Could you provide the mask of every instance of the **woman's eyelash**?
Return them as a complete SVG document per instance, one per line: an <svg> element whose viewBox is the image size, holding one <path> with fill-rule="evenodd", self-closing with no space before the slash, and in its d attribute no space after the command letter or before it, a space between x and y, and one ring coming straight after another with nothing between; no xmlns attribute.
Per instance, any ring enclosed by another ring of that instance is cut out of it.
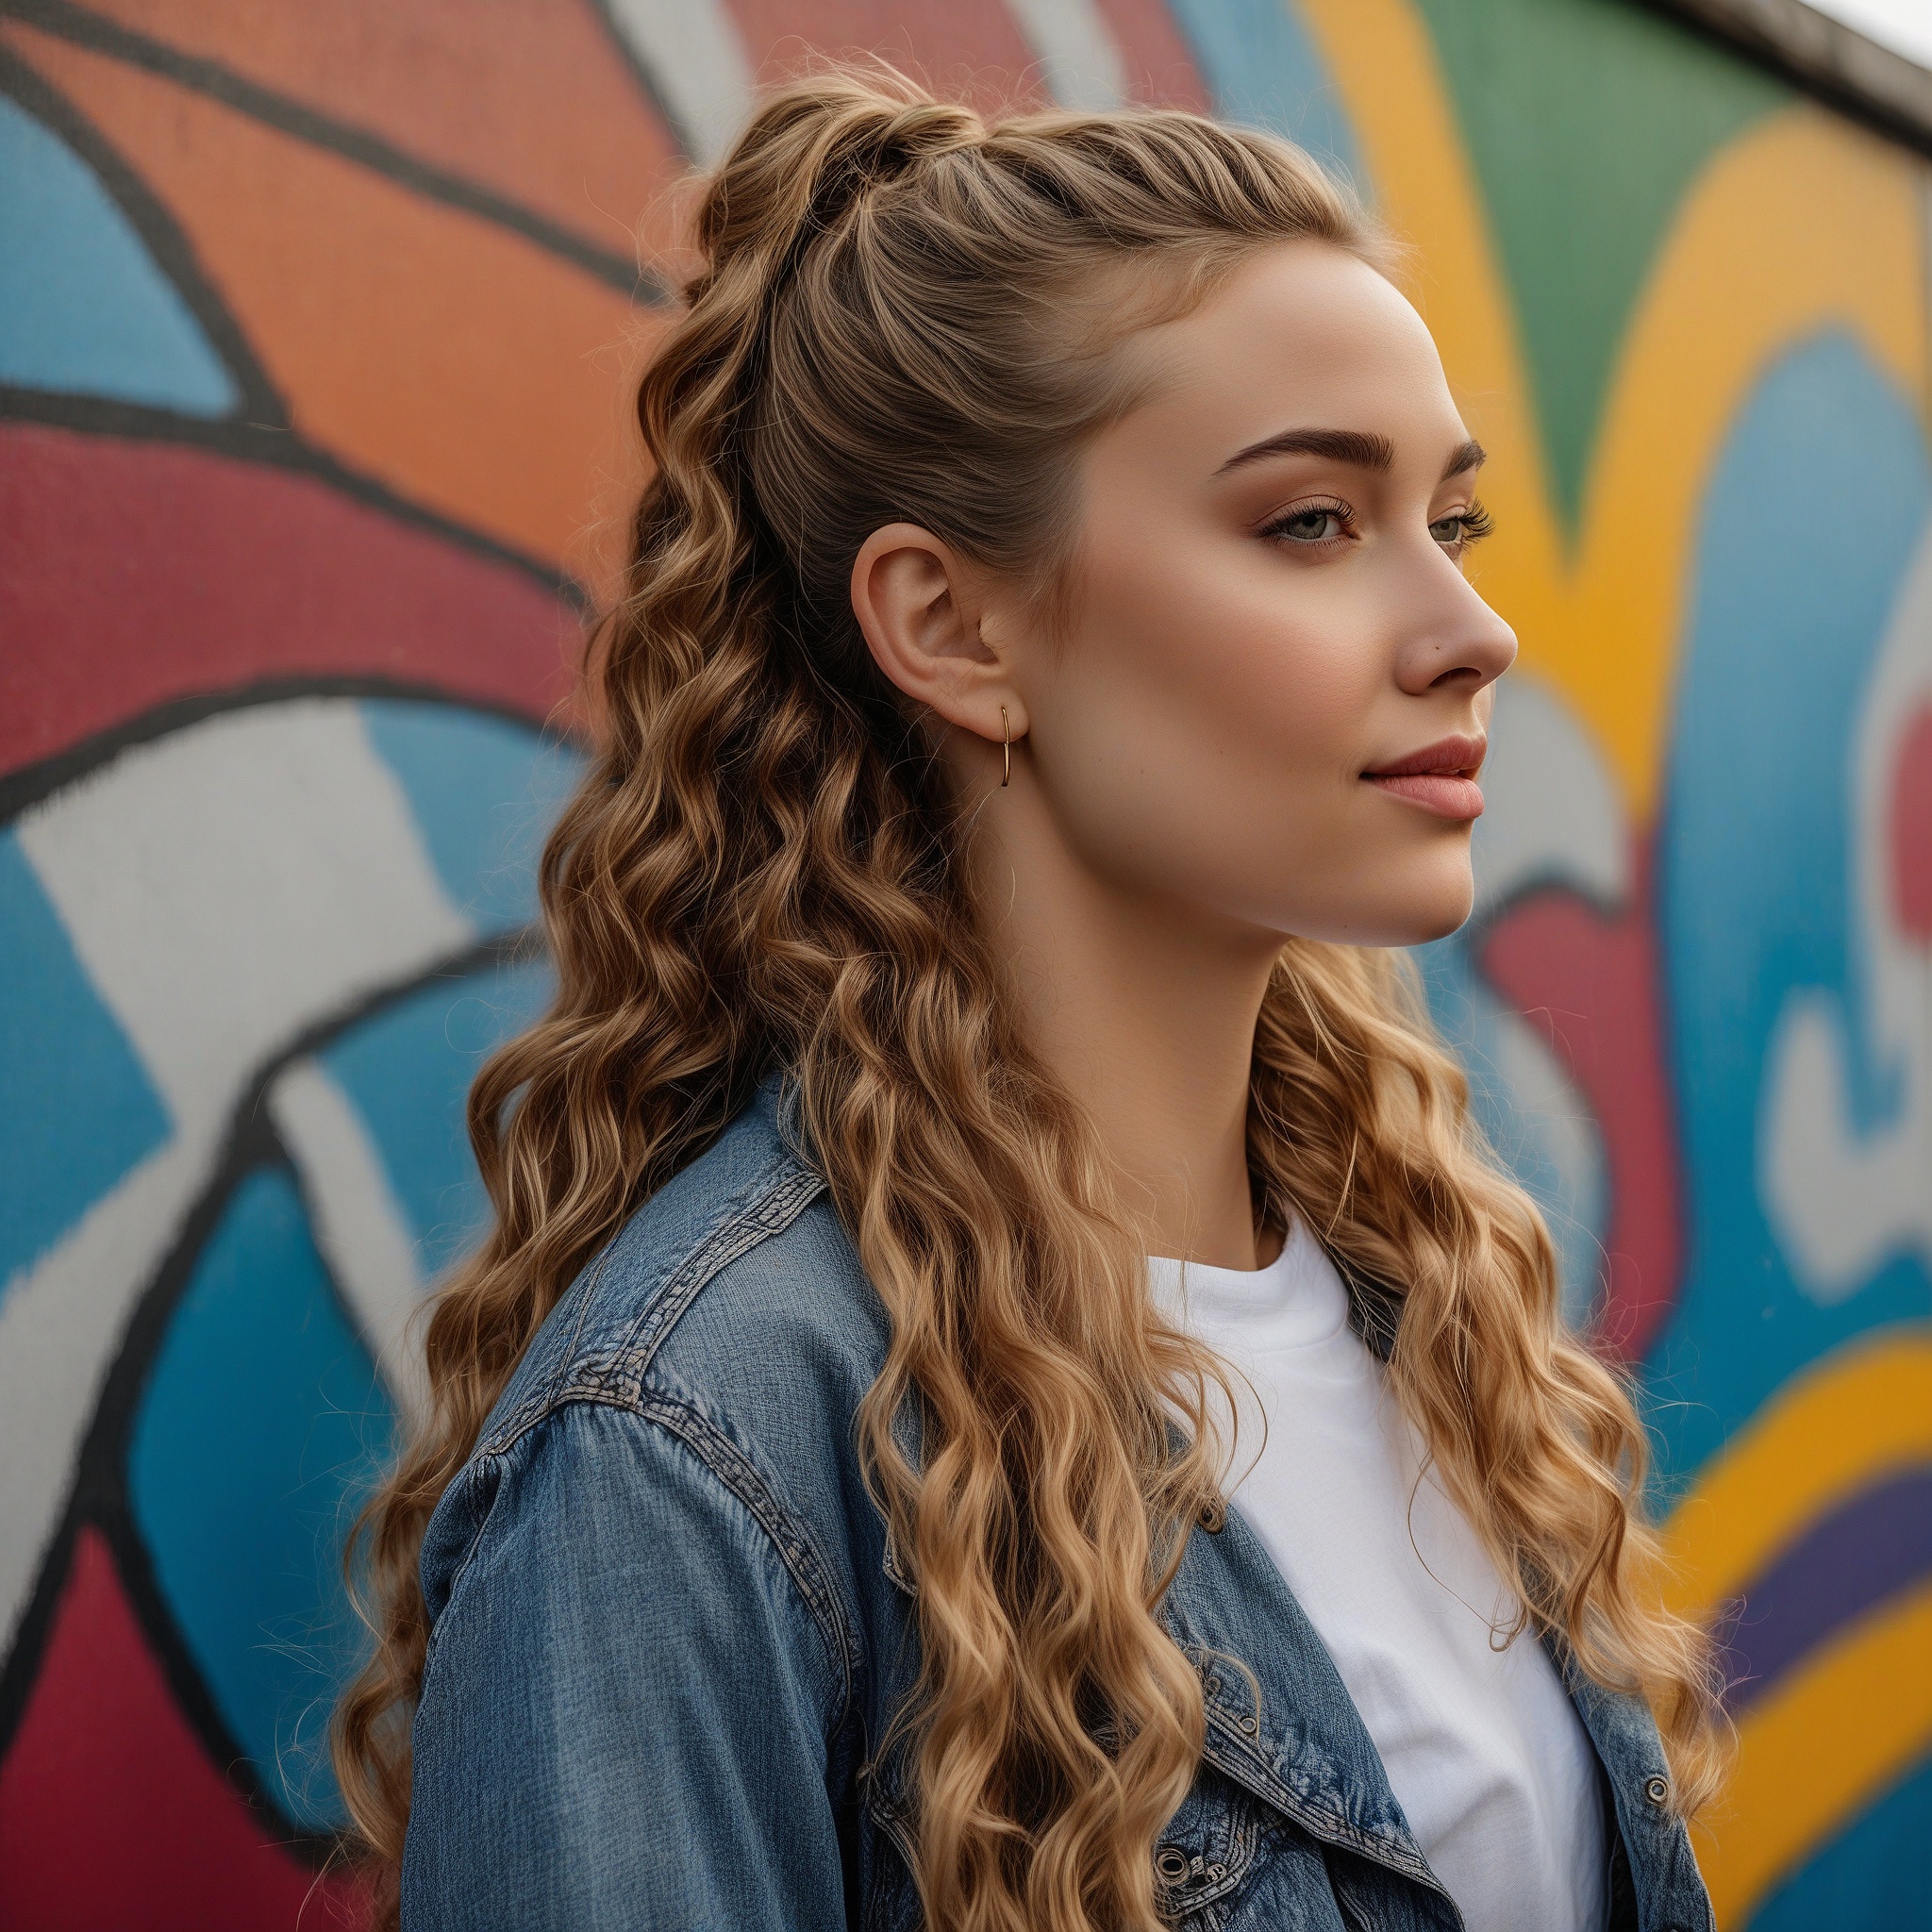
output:
<svg viewBox="0 0 1932 1932"><path fill-rule="evenodd" d="M1277 537L1289 535L1292 525L1311 517L1333 517L1345 532L1354 528L1357 517L1349 506L1338 499L1298 503L1272 519L1258 533L1264 537ZM1334 540L1313 540L1318 541Z"/></svg>
<svg viewBox="0 0 1932 1932"><path fill-rule="evenodd" d="M1356 513L1345 504L1338 501L1299 504L1271 520L1258 534L1267 537L1289 536L1294 525L1315 517L1333 517L1345 534L1356 525ZM1456 538L1439 541L1453 541L1458 548L1481 541L1494 530L1494 516L1478 501L1473 501L1468 508L1433 520L1432 531L1450 522L1459 526Z"/></svg>
<svg viewBox="0 0 1932 1932"><path fill-rule="evenodd" d="M1479 541L1491 534L1494 528L1494 520L1491 514L1479 501L1475 501L1466 509L1456 513L1451 517L1438 519L1437 523L1455 522L1460 525L1460 533L1456 541L1464 545Z"/></svg>

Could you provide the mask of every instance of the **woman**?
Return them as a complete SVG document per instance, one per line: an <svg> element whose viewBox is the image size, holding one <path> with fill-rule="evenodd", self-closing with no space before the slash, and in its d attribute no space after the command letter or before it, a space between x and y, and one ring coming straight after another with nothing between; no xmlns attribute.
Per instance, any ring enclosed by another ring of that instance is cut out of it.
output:
<svg viewBox="0 0 1932 1932"><path fill-rule="evenodd" d="M1490 697L1515 641L1464 579L1479 461L1426 336L1350 202L1292 147L1180 113L1019 116L995 124L878 74L812 79L772 95L704 192L689 308L641 382L638 414L657 470L637 515L633 569L594 675L608 741L545 854L543 901L560 984L554 1012L486 1068L470 1116L497 1224L437 1307L426 1337L435 1411L373 1513L379 1648L341 1714L337 1762L355 1818L409 1926L759 1928L1472 1927L1499 1932L1709 1924L1683 1820L1711 1790L1717 1750L1702 1641L1659 1607L1637 1501L1643 1441L1625 1393L1559 1326L1550 1241L1532 1205L1487 1159L1394 953L1462 922Z"/></svg>

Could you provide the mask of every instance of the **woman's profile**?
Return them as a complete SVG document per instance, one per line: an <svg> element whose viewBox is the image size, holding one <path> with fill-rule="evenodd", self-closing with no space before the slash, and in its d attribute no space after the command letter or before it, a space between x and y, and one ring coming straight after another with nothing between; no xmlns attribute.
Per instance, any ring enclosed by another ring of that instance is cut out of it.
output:
<svg viewBox="0 0 1932 1932"><path fill-rule="evenodd" d="M1509 1932L1710 1925L1685 1821L1714 1790L1722 1747L1706 1640L1663 1608L1641 1505L1644 1440L1625 1389L1560 1323L1551 1241L1532 1203L1485 1151L1399 951L1463 922L1491 692L1516 643L1465 575L1482 458L1376 235L1345 193L1288 143L1176 111L981 115L871 70L808 77L773 92L702 192L688 307L641 379L637 410L655 472L636 513L629 577L591 670L604 739L542 860L556 1006L485 1068L470 1108L494 1226L437 1301L425 1336L433 1412L374 1506L361 1557L378 1642L338 1715L337 1767L389 1917L408 1926L1030 1932L1453 1927Z"/></svg>

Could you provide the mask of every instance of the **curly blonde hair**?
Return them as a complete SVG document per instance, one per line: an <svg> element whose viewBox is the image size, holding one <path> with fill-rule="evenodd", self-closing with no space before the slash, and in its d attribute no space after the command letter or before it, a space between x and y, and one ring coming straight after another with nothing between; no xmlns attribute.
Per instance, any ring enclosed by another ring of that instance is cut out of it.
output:
<svg viewBox="0 0 1932 1932"><path fill-rule="evenodd" d="M559 982L552 1012L489 1062L470 1097L470 1133L496 1213L489 1239L439 1294L425 1336L432 1411L365 1519L358 1576L374 1595L375 1653L338 1711L336 1769L391 1919L409 1799L408 1731L428 1637L416 1567L425 1522L547 1311L639 1203L708 1145L774 1066L794 1082L833 1202L891 1320L889 1357L858 1419L869 1480L915 1585L924 1674L904 1720L915 1752L917 1884L936 1932L1153 1932L1152 1842L1194 1779L1205 1736L1201 1685L1157 1614L1189 1529L1222 1507L1208 1397L1218 1365L1158 1320L1096 1128L1018 1035L965 881L968 829L908 709L873 665L848 605L852 559L872 529L905 519L1050 596L1074 542L1073 467L1093 433L1129 405L1115 351L1128 331L1188 308L1257 247L1304 238L1382 258L1349 198L1289 143L1177 111L977 115L885 70L822 74L773 92L702 192L686 311L641 379L636 409L655 472L637 512L629 579L591 665L607 741L544 852L541 902ZM1254 1044L1248 1148L1258 1217L1281 1228L1298 1214L1327 1242L1388 1352L1391 1384L1536 1630L1558 1633L1583 1672L1649 1700L1687 1812L1711 1791L1720 1761L1706 1640L1661 1606L1639 1500L1645 1441L1624 1387L1560 1327L1551 1241L1534 1206L1480 1144L1459 1069L1433 1040L1400 957L1290 940L1272 974ZM890 1425L909 1400L923 1417L916 1464Z"/></svg>

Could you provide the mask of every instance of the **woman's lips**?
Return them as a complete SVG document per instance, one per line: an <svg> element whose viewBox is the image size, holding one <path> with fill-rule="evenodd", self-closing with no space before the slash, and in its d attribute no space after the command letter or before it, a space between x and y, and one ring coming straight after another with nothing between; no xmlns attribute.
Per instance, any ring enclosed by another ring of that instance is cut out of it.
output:
<svg viewBox="0 0 1932 1932"><path fill-rule="evenodd" d="M1486 740L1458 736L1441 740L1417 752L1361 774L1367 781L1438 816L1454 821L1471 822L1484 811L1484 797L1475 778L1487 751Z"/></svg>

